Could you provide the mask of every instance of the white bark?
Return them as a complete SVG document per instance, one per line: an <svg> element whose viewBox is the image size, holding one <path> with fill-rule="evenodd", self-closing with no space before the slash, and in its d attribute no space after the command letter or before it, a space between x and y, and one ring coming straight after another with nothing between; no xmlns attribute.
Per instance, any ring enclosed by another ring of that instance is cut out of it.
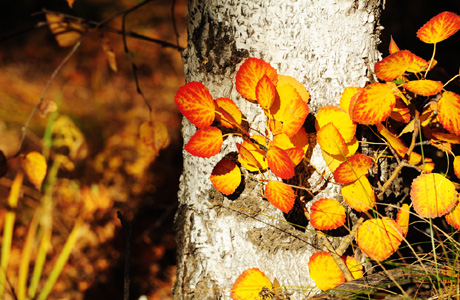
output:
<svg viewBox="0 0 460 300"><path fill-rule="evenodd" d="M187 81L200 81L209 89L214 98L228 97L234 100L249 120L260 122L263 117L256 107L240 97L234 87L236 70L247 56L262 58L276 68L279 74L289 75L304 83L311 95L310 108L314 114L323 106L339 104L340 94L345 86L364 86L367 80L368 65L373 65L380 56L377 50L379 29L377 24L382 4L380 0L304 0L300 1L260 0L191 0L189 4L188 30L189 40L184 59ZM283 220L283 214L260 198L260 187L248 182L242 196L233 201L224 197L212 187L209 176L215 164L227 153L235 150L233 140L227 139L221 154L209 159L196 158L184 151L184 171L181 179L179 197L180 204L176 219L176 226L178 246L178 273L174 291L175 299L230 299L230 288L239 274L247 268L258 267L272 280L276 277L281 284L297 290L292 299L299 299L311 292L314 285L309 277L307 263L311 254L318 251L314 246L314 238L298 231L278 220L226 207L230 206L243 208ZM184 119L183 126L184 144L197 128ZM321 169L324 165L320 152L316 148L311 162ZM326 192L333 196L337 191L330 187Z"/></svg>

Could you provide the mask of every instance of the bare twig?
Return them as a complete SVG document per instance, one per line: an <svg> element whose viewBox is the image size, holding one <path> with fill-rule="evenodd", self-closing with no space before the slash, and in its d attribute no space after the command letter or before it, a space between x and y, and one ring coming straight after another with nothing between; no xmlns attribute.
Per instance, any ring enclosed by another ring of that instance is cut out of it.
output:
<svg viewBox="0 0 460 300"><path fill-rule="evenodd" d="M125 234L125 263L124 276L123 295L123 299L125 300L129 300L130 288L130 267L131 245L131 223L126 221L120 211L117 211L117 217L119 218L123 228L123 230Z"/></svg>

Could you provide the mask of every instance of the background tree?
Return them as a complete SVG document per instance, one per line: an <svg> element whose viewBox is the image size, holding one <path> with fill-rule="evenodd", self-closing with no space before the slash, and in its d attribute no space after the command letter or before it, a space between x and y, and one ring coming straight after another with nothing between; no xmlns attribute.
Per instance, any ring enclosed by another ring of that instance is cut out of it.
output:
<svg viewBox="0 0 460 300"><path fill-rule="evenodd" d="M278 73L294 77L305 85L311 96L309 107L314 115L323 105L339 104L340 94L345 86L362 86L371 79L370 69L380 57L377 47L381 28L378 22L382 8L382 1L270 1L261 0L257 1L189 1L188 45L183 55L185 64L186 82L199 81L206 85L214 98L223 97L233 98L250 122L263 123L263 114L253 105L241 99L234 88L235 75L239 65L244 59L250 56L264 59L277 69ZM229 289L239 274L247 268L258 267L272 279L276 277L282 285L303 289L297 295L308 293L308 287L312 285L306 265L309 258L319 247L314 236L298 231L278 220L283 218L283 214L268 203L260 200L260 187L248 180L240 197L232 200L224 197L212 187L209 176L215 163L224 155L234 150L231 138L224 142L222 153L210 159L203 159L192 156L184 151L184 170L181 179L179 195L179 208L175 219L176 237L178 244L178 270L174 293L176 299L208 299L229 298ZM197 129L184 118L183 125L184 143ZM319 148L314 148L311 163L320 169L324 168ZM332 197L339 193L336 187L329 185L316 197ZM314 192L316 186L326 184L312 172L310 183ZM307 125L307 132L312 131L311 125ZM277 219L262 217L260 213Z"/></svg>

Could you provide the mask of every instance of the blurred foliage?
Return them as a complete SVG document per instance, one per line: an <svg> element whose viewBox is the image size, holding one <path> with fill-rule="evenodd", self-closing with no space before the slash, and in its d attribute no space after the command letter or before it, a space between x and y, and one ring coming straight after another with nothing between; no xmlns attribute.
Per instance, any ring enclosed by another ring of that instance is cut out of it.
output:
<svg viewBox="0 0 460 300"><path fill-rule="evenodd" d="M22 3L7 1L3 13L1 34L2 38L0 85L0 148L7 160L8 173L0 181L0 229L3 233L4 217L8 210L6 203L13 180L20 170L23 156L32 151L44 153L50 168L56 161L60 162L56 178L50 185L46 181L41 192L25 178L17 208L9 262L6 275L5 299L12 299L11 288L17 288L17 274L29 228L35 212L41 209L46 193L52 200L52 234L38 290L42 289L77 220L81 218L85 221L68 261L53 287L50 299L110 299L122 298L125 238L116 212L121 211L124 217L133 224L132 238L131 293L133 298L144 294L150 299L171 299L171 290L175 275L175 244L171 225L177 203L178 180L181 170L180 118L172 100L177 89L184 81L182 60L179 51L136 38L126 37L130 55L124 52L122 35L104 30L91 32L56 76L31 122L20 155L15 157L20 145L22 130L30 113L38 102L51 75L70 51L75 40L61 48L47 24L43 8L97 22L137 5L140 1L76 0L71 10L65 0L47 1L29 0ZM175 44L177 43L171 16L171 1L153 1L126 15L126 30ZM169 141L166 151L148 148L142 141L139 132L141 124L149 121L165 125ZM178 43L184 48L186 41L185 23L186 11L186 0L175 1L175 20L179 35ZM137 92L131 64L136 64L138 82L146 100ZM39 241L37 237L31 247L31 269L39 248ZM121 16L106 24L112 28L121 29ZM43 226L39 224L37 234L39 238ZM152 107L151 115L145 101Z"/></svg>

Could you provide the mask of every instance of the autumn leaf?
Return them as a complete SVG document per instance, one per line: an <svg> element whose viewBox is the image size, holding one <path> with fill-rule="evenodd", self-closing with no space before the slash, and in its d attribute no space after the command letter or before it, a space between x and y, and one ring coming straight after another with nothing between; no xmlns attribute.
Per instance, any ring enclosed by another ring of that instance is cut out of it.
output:
<svg viewBox="0 0 460 300"><path fill-rule="evenodd" d="M82 34L86 32L87 27L80 22L72 20L66 20L64 14L58 13L47 12L46 17L50 30L55 37L58 44L62 47L68 47L73 46L79 41L82 36Z"/></svg>
<svg viewBox="0 0 460 300"><path fill-rule="evenodd" d="M339 107L333 106L326 106L321 108L317 114L315 124L317 131L319 131L321 127L331 122L339 132L343 138L346 144L351 141L355 135L356 129L356 125L351 119L349 115L346 111Z"/></svg>
<svg viewBox="0 0 460 300"><path fill-rule="evenodd" d="M236 75L236 83L235 83L237 91L245 98L249 100L256 101L256 88L258 83L262 78L265 74L275 86L278 82L276 70L268 63L261 59L250 57L242 64L238 71Z"/></svg>
<svg viewBox="0 0 460 300"><path fill-rule="evenodd" d="M383 219L379 218L370 219L364 222L358 229L356 233L356 240L358 245L363 252L371 258L377 261L382 261L386 259L396 252L400 245L402 240L401 229L399 225L392 219L385 217Z"/></svg>
<svg viewBox="0 0 460 300"><path fill-rule="evenodd" d="M317 133L317 141L320 146L322 150L333 155L340 155L344 156L347 148L346 144L343 138L340 133L337 129L331 122L321 127L321 128Z"/></svg>
<svg viewBox="0 0 460 300"><path fill-rule="evenodd" d="M294 205L296 196L293 189L289 186L280 181L269 181L265 188L265 196L270 203L274 206L282 211L282 212L287 213L291 210Z"/></svg>
<svg viewBox="0 0 460 300"><path fill-rule="evenodd" d="M242 144L237 146L239 153L239 161L243 167L247 169L248 171L253 172L262 171L268 168L268 164L265 158L266 152L254 143L247 139ZM257 135L253 135L252 139L261 144L265 146L265 137Z"/></svg>
<svg viewBox="0 0 460 300"><path fill-rule="evenodd" d="M450 132L460 136L460 96L453 92L447 91L442 94L441 98L438 102L438 115L439 121L443 126L447 130Z"/></svg>
<svg viewBox="0 0 460 300"><path fill-rule="evenodd" d="M453 164L454 170L455 175L456 173L457 178L459 178L460 180L460 156L455 156Z"/></svg>
<svg viewBox="0 0 460 300"><path fill-rule="evenodd" d="M409 107L400 99L396 99L396 103L391 113L390 118L391 118L396 121L404 123L407 123L411 121L411 115Z"/></svg>
<svg viewBox="0 0 460 300"><path fill-rule="evenodd" d="M189 82L180 88L176 94L174 100L180 112L193 124L199 128L203 128L212 124L215 117L215 105L211 95L207 88L201 82Z"/></svg>
<svg viewBox="0 0 460 300"><path fill-rule="evenodd" d="M375 204L376 200L374 192L371 186L367 177L363 176L358 180L346 185L342 186L341 192L344 199L349 206L355 210L360 212L364 212L372 208Z"/></svg>
<svg viewBox="0 0 460 300"><path fill-rule="evenodd" d="M287 84L295 88L295 89L300 96L303 101L308 104L308 103L310 99L310 95L306 88L306 87L293 77L285 75L278 75L278 82L277 86L281 86Z"/></svg>
<svg viewBox="0 0 460 300"><path fill-rule="evenodd" d="M301 97L293 85L286 83L284 84L280 84L276 87L278 95L270 109L270 113L274 119L283 123L283 132L290 136L295 135L303 125L306 117L310 112L307 104Z"/></svg>
<svg viewBox="0 0 460 300"><path fill-rule="evenodd" d="M229 195L235 192L235 191L241 182L241 172L237 165L233 161L224 158L214 167L212 172L210 176L210 179L212 183L216 188L218 190L225 195Z"/></svg>
<svg viewBox="0 0 460 300"><path fill-rule="evenodd" d="M378 131L386 140L392 147L395 150L399 156L404 157L407 153L409 148L396 136L386 129L387 128L380 123L379 122L376 126ZM416 165L420 163L422 158L421 155L413 151L412 152L408 161L411 164Z"/></svg>
<svg viewBox="0 0 460 300"><path fill-rule="evenodd" d="M345 161L347 156L348 157L354 155L358 149L359 145L359 143L356 137L349 143L345 144L346 148L344 155L340 154L341 155L333 155L328 153L321 149L322 155L325 162L330 171L333 172L337 169L339 165Z"/></svg>
<svg viewBox="0 0 460 300"><path fill-rule="evenodd" d="M322 230L328 230L335 229L341 226L345 223L346 214L345 213L345 208L337 201L333 199L323 198L313 203L311 207L310 220L312 225L315 229Z"/></svg>
<svg viewBox="0 0 460 300"><path fill-rule="evenodd" d="M351 103L353 103L353 107L356 102L356 100L364 90L364 88L360 87L345 87L340 99L340 104L339 106L349 114L350 118L350 120L352 116L350 112L350 107Z"/></svg>
<svg viewBox="0 0 460 300"><path fill-rule="evenodd" d="M367 86L366 87L357 100L352 111L353 121L366 125L372 125L383 121L390 116L392 110L396 103L396 99L391 89L388 85L379 83L374 83Z"/></svg>
<svg viewBox="0 0 460 300"><path fill-rule="evenodd" d="M354 279L358 279L362 277L363 275L363 267L362 263L358 261L358 260L351 256L344 256L346 257L342 257L342 259L346 264L347 267L351 273Z"/></svg>
<svg viewBox="0 0 460 300"><path fill-rule="evenodd" d="M431 218L440 217L450 212L457 202L457 193L454 185L451 181L440 174L434 173L429 174L422 174L413 180L411 187L411 194L414 210L422 217L429 217Z"/></svg>
<svg viewBox="0 0 460 300"><path fill-rule="evenodd" d="M288 155L292 162L293 162L294 166L297 166L303 159L305 153L302 149L298 147L294 147L294 148L285 149L285 151Z"/></svg>
<svg viewBox="0 0 460 300"><path fill-rule="evenodd" d="M207 158L211 157L219 153L223 143L223 139L222 132L218 128L211 126L199 129L190 139L184 148L188 152L193 155L198 157Z"/></svg>
<svg viewBox="0 0 460 300"><path fill-rule="evenodd" d="M443 83L439 81L427 80L415 80L407 82L403 86L403 87L413 93L424 96L429 96L434 95L442 91L443 87Z"/></svg>
<svg viewBox="0 0 460 300"><path fill-rule="evenodd" d="M47 163L45 157L41 154L34 151L27 154L22 162L22 166L30 182L39 190L41 189L41 186L46 175L47 169Z"/></svg>
<svg viewBox="0 0 460 300"><path fill-rule="evenodd" d="M398 211L396 218L396 221L400 226L403 237L406 237L408 232L409 226L410 209L408 204L404 203Z"/></svg>
<svg viewBox="0 0 460 300"><path fill-rule="evenodd" d="M414 54L407 50L401 50L390 55L375 64L375 75L380 79L386 81L391 81L402 76L411 65L414 59Z"/></svg>
<svg viewBox="0 0 460 300"><path fill-rule="evenodd" d="M389 52L391 54L395 53L401 50L399 48L397 45L392 37L392 36L390 37Z"/></svg>
<svg viewBox="0 0 460 300"><path fill-rule="evenodd" d="M260 294L264 289L270 291L274 288L271 282L265 274L257 268L253 268L246 270L238 277L233 285L231 292L231 296L232 300L240 300L257 299L261 299Z"/></svg>
<svg viewBox="0 0 460 300"><path fill-rule="evenodd" d="M242 113L234 102L234 101L228 98L218 98L214 100L215 102L215 108L216 112L215 119L219 122L224 126L228 128L234 128L242 124Z"/></svg>
<svg viewBox="0 0 460 300"><path fill-rule="evenodd" d="M169 145L170 141L168 131L166 127L163 123L159 122L143 122L140 127L139 131L139 135L142 142L146 147L152 149L156 153L165 148Z"/></svg>
<svg viewBox="0 0 460 300"><path fill-rule="evenodd" d="M372 159L365 155L359 154L355 154L342 163L340 165L334 172L334 178L337 183L346 184L351 183L357 180L362 176L368 174L368 170L372 165Z"/></svg>
<svg viewBox="0 0 460 300"><path fill-rule="evenodd" d="M428 67L430 67L430 71L437 63L437 61L433 59L432 61L430 60L431 61L429 62L424 59L416 55L414 55L414 59L411 65L407 70L407 72L416 73L420 73L427 70ZM430 63L431 62L431 66Z"/></svg>
<svg viewBox="0 0 460 300"><path fill-rule="evenodd" d="M448 224L452 226L456 229L459 230L460 228L460 204L457 204L455 208L449 213L445 215L445 218Z"/></svg>
<svg viewBox="0 0 460 300"><path fill-rule="evenodd" d="M117 65L116 56L112 46L111 47L110 40L107 38L103 38L102 41L102 47L107 59L108 64L111 70L116 73L118 69Z"/></svg>
<svg viewBox="0 0 460 300"><path fill-rule="evenodd" d="M434 44L442 41L448 38L457 32L460 28L460 16L454 13L445 11L439 14L432 18L417 31L417 37L422 41L429 44Z"/></svg>
<svg viewBox="0 0 460 300"><path fill-rule="evenodd" d="M267 110L270 108L274 101L276 96L276 87L267 75L263 75L263 76L259 81L256 86L256 95L257 101L261 107L265 110Z"/></svg>
<svg viewBox="0 0 460 300"><path fill-rule="evenodd" d="M330 253L326 252L318 252L313 254L310 258L308 263L309 273L311 278L315 283L317 287L323 291L325 291L335 287L343 283L345 283L345 279L344 275L334 260Z"/></svg>
<svg viewBox="0 0 460 300"><path fill-rule="evenodd" d="M284 133L282 133L274 135L272 143L278 147L284 150L292 148L301 148L304 152L305 154L307 151L309 146L308 135L303 127L301 127L297 133L294 136L290 137Z"/></svg>
<svg viewBox="0 0 460 300"><path fill-rule="evenodd" d="M283 179L289 179L293 177L295 173L294 170L295 165L294 164L285 150L271 144L267 153L267 159L268 165L270 169L274 174Z"/></svg>

